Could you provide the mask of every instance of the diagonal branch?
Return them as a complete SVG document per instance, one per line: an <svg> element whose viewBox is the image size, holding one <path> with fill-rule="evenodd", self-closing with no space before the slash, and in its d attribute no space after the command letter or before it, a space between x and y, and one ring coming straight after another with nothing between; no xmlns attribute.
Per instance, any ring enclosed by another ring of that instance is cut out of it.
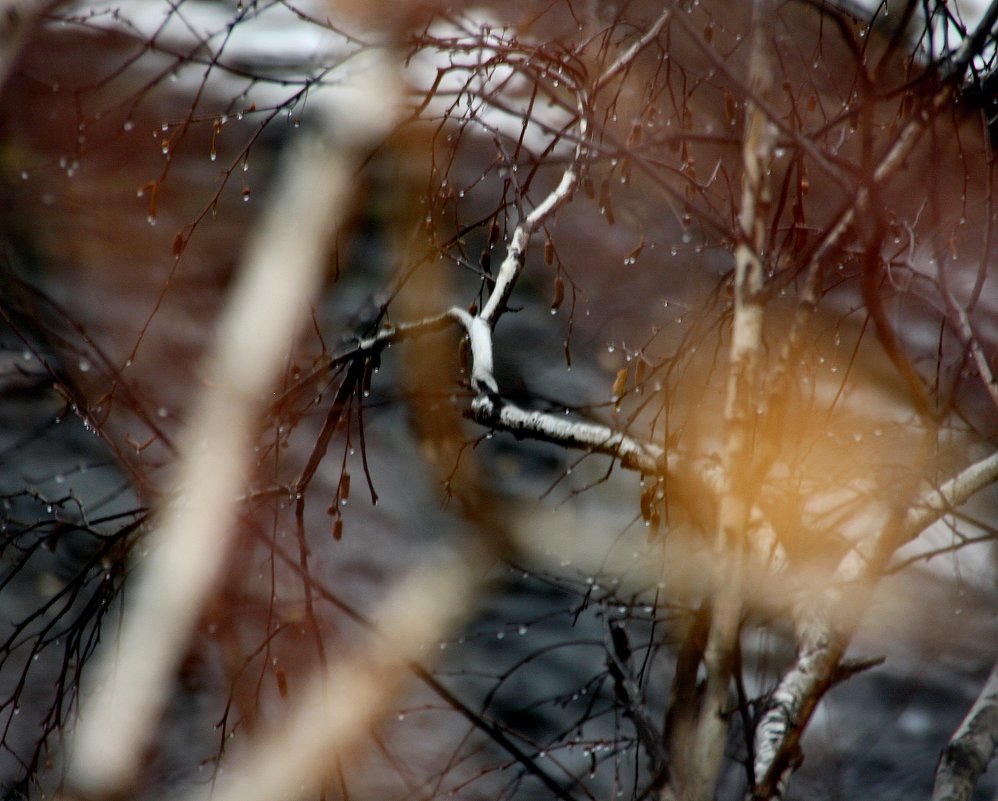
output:
<svg viewBox="0 0 998 801"><path fill-rule="evenodd" d="M969 801L977 781L995 755L998 744L998 663L996 663L976 700L944 750L937 771L931 801Z"/></svg>
<svg viewBox="0 0 998 801"><path fill-rule="evenodd" d="M195 406L178 467L178 493L150 540L150 551L135 579L135 587L118 636L97 667L92 693L84 704L70 757L67 785L81 797L105 797L125 794L137 778L144 752L168 698L174 676L207 599L217 583L232 541L235 505L251 455L251 438L283 360L320 284L326 250L348 205L353 173L374 138L389 127L395 114L394 80L377 69L365 77L374 85L354 85L349 108L333 106L326 125L299 141L288 157L274 202L248 252L244 268L217 331L218 338L206 370L212 381Z"/></svg>
<svg viewBox="0 0 998 801"><path fill-rule="evenodd" d="M796 662L783 677L766 703L755 734L756 759L755 764L756 788L752 798L767 799L779 795L794 765L801 736L818 702L835 681L838 665L851 637L856 621L843 613L843 607L858 608L886 561L897 548L914 538L953 509L960 506L985 487L998 481L998 456L997 452L970 465L940 486L926 491L912 504L896 528L885 527L872 538L874 544L864 554L852 549L836 571L834 588L827 590L817 602L802 605L796 612L798 649Z"/></svg>
<svg viewBox="0 0 998 801"><path fill-rule="evenodd" d="M336 757L343 759L355 753L362 737L387 711L424 647L451 631L463 615L472 611L477 593L477 577L483 573L484 564L473 558L443 558L417 569L396 587L381 606L367 644L355 654L333 662L307 689L284 725L249 750L214 786L198 788L183 801L265 801L286 796L289 787L300 788L300 798L318 795Z"/></svg>

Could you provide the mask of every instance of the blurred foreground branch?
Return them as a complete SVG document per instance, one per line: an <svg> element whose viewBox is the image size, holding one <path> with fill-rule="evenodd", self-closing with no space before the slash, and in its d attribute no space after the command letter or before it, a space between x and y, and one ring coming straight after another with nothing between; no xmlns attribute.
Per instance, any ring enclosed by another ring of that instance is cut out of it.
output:
<svg viewBox="0 0 998 801"><path fill-rule="evenodd" d="M352 179L362 157L388 129L395 117L396 78L379 61L371 71L356 78L342 104L331 104L322 125L290 150L270 211L249 248L242 273L217 330L215 348L204 368L205 389L193 412L178 467L177 496L164 512L158 529L149 539L149 555L139 568L119 636L109 641L80 714L80 721L71 752L66 786L84 799L125 793L137 777L142 755L151 738L205 602L217 585L232 539L236 498L240 495L251 455L252 439L281 365L320 285L328 248L349 205Z"/></svg>

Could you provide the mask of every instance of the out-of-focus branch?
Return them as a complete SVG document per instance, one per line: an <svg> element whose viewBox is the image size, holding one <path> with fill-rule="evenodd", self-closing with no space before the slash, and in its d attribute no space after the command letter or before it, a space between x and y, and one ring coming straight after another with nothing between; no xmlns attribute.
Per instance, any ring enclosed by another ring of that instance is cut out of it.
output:
<svg viewBox="0 0 998 801"><path fill-rule="evenodd" d="M53 3L49 0L0 0L0 89L5 84L22 49L39 19Z"/></svg>
<svg viewBox="0 0 998 801"><path fill-rule="evenodd" d="M178 493L149 542L149 554L139 569L119 633L97 666L90 697L85 700L70 755L67 788L87 798L124 794L137 776L143 752L152 735L205 601L217 584L231 541L236 499L242 489L254 431L286 354L319 286L327 249L348 204L353 175L363 154L395 118L395 80L380 63L368 75L358 77L343 105L332 103L324 126L299 140L288 155L274 201L252 243L232 299L220 323L213 352L204 369L207 386L193 411L178 469Z"/></svg>
<svg viewBox="0 0 998 801"><path fill-rule="evenodd" d="M994 757L998 743L998 663L996 663L975 702L944 750L938 767L931 801L970 801L975 783Z"/></svg>
<svg viewBox="0 0 998 801"><path fill-rule="evenodd" d="M333 662L310 686L284 725L246 752L212 788L203 788L188 796L185 801L267 801L288 796L288 788L296 788L293 797L315 797L330 774L331 765L355 752L365 733L386 713L410 673L410 663L418 658L422 649L444 637L474 606L477 576L483 574L484 564L473 557L441 559L417 569L394 589L376 617L367 646L354 656Z"/></svg>

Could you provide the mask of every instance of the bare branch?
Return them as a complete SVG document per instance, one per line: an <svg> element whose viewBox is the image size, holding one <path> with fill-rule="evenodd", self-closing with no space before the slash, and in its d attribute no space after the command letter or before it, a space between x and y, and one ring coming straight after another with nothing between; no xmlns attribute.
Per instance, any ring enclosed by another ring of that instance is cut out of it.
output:
<svg viewBox="0 0 998 801"><path fill-rule="evenodd" d="M481 395L472 402L471 415L479 424L510 432L515 436L541 440L614 457L619 460L624 467L651 475L663 475L667 469L666 452L656 444L640 440L606 426L594 422L574 420L549 412L524 410L510 402Z"/></svg>
<svg viewBox="0 0 998 801"><path fill-rule="evenodd" d="M971 497L984 488L998 481L998 451L970 465L944 483L937 489L926 491L908 510L901 528L899 545L911 540L950 511L968 501Z"/></svg>
<svg viewBox="0 0 998 801"><path fill-rule="evenodd" d="M755 797L761 799L777 795L793 765L800 736L822 695L834 682L840 660L847 646L855 624L848 611L861 606L883 565L877 563L890 557L896 548L917 536L949 511L965 502L977 492L998 480L998 452L969 466L938 488L925 491L909 508L895 535L887 527L868 539L868 548L850 550L833 576L835 584L818 598L805 603L795 614L797 625L797 659L769 698L756 730L755 743L756 752L755 773L757 784ZM892 539L889 547L884 546L885 537Z"/></svg>
<svg viewBox="0 0 998 801"><path fill-rule="evenodd" d="M998 663L996 663L976 700L943 752L937 770L931 801L970 801L976 782L993 758L998 747Z"/></svg>
<svg viewBox="0 0 998 801"><path fill-rule="evenodd" d="M593 89L594 94L605 86L630 65L641 51L657 38L671 14L671 8L665 8L645 33L640 37L601 74L595 83Z"/></svg>

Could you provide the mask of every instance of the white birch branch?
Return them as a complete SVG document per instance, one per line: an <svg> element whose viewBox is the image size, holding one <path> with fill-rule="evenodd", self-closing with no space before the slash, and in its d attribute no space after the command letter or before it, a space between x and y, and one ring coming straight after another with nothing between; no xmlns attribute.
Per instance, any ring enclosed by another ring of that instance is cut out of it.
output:
<svg viewBox="0 0 998 801"><path fill-rule="evenodd" d="M780 796L794 765L799 739L815 707L831 683L851 635L851 624L841 629L835 618L835 607L843 601L842 590L828 592L821 607L802 610L794 617L797 622L798 658L773 693L756 728L754 773L756 784L754 798L765 799ZM876 168L873 179L877 184L887 181L905 161L934 116L946 106L976 53L998 20L998 0L992 0L975 32L965 39L944 77L944 83L927 104L908 121ZM998 453L971 465L937 490L928 491L909 509L896 535L895 548L914 538L951 509L960 505L984 486L998 480ZM818 285L822 263L854 220L869 205L869 188L863 185L820 244L807 266L802 301L794 318L782 358L782 378L788 375L795 345L818 301ZM849 551L837 570L835 580L848 582L851 587L859 577L872 575L871 552L883 552L883 531L872 538L873 548Z"/></svg>
<svg viewBox="0 0 998 801"><path fill-rule="evenodd" d="M739 214L740 237L735 249L735 296L725 409L725 488L720 498L715 549L720 572L711 600L711 621L703 657L706 679L704 697L696 726L691 787L680 789L679 796L708 801L714 798L723 761L728 728L727 710L734 660L741 625L744 558L751 510L753 505L750 477L752 469L757 375L761 359L764 306L761 295L764 282L763 258L770 203L769 174L775 140L775 127L759 104L772 82L767 21L770 9L767 0L755 0L752 11L752 49L742 157L743 162L742 193Z"/></svg>
<svg viewBox="0 0 998 801"><path fill-rule="evenodd" d="M594 84L593 91L595 93L605 86L632 63L639 53L652 43L658 36L671 14L671 9L665 8L646 32L640 37L603 72Z"/></svg>
<svg viewBox="0 0 998 801"><path fill-rule="evenodd" d="M965 308L959 304L950 290L945 277L945 270L940 260L938 271L940 282L939 288L947 306L948 320L953 327L963 346L969 350L982 382L989 395L996 410L998 410L998 383L993 372L979 340L974 332Z"/></svg>
<svg viewBox="0 0 998 801"><path fill-rule="evenodd" d="M538 227L559 207L570 198L578 180L578 163L585 135L585 116L580 119L581 134L575 161L563 174L558 186L537 206L528 215L515 229L507 246L507 253L497 273L495 284L486 303L479 316L490 328L494 327L511 295L525 263L525 252L531 237Z"/></svg>
<svg viewBox="0 0 998 801"><path fill-rule="evenodd" d="M778 795L793 767L794 752L813 711L826 690L834 683L839 664L857 621L848 611L859 607L884 567L874 557L883 550L882 540L887 536L892 539L882 558L889 558L895 549L914 538L946 514L964 503L980 490L998 480L998 456L997 452L970 465L937 488L926 491L910 506L897 531L882 530L871 538L872 547L851 551L843 559L835 573L833 586L816 601L801 607L796 613L798 648L796 662L783 677L768 701L756 729L754 773L757 785L756 799L770 798Z"/></svg>
<svg viewBox="0 0 998 801"><path fill-rule="evenodd" d="M638 439L599 423L568 418L554 413L534 410L526 410L506 401L480 395L472 402L471 416L482 425L509 432L515 436L540 440L614 457L625 467L650 475L665 475L669 467L666 451L656 444ZM672 462L674 470L677 462L673 457Z"/></svg>
<svg viewBox="0 0 998 801"><path fill-rule="evenodd" d="M998 744L998 663L996 663L976 700L944 750L937 769L931 801L970 801L977 781L995 755Z"/></svg>

